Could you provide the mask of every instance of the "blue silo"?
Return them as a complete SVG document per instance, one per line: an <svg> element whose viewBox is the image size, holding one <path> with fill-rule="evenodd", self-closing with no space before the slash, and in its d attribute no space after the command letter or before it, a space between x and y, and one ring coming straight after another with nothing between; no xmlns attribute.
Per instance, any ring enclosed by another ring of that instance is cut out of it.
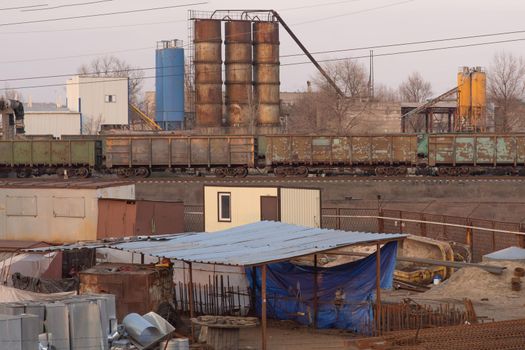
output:
<svg viewBox="0 0 525 350"><path fill-rule="evenodd" d="M156 58L156 122L165 130L183 129L184 124L185 107L184 90L184 75L185 71L184 60L184 51L181 40L171 40L169 41L161 41L157 43Z"/></svg>

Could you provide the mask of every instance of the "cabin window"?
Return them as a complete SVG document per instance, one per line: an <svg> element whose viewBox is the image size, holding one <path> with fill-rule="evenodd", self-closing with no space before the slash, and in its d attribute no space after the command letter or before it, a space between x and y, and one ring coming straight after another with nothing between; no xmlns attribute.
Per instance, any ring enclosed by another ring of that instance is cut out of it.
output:
<svg viewBox="0 0 525 350"><path fill-rule="evenodd" d="M231 193L227 192L219 192L218 195L218 220L221 222L231 222Z"/></svg>
<svg viewBox="0 0 525 350"><path fill-rule="evenodd" d="M116 95L105 95L105 102L108 103L116 103Z"/></svg>

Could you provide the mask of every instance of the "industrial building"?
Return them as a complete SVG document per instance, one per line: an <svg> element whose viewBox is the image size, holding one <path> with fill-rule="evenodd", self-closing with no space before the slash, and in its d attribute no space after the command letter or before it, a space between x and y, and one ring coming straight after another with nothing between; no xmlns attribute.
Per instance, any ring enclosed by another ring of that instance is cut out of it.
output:
<svg viewBox="0 0 525 350"><path fill-rule="evenodd" d="M59 138L64 135L76 135L81 134L82 129L81 120L81 113L69 110L66 106L63 106L58 103L32 103L30 100L25 106L25 114L24 118L25 130L25 135L51 135L56 138Z"/></svg>
<svg viewBox="0 0 525 350"><path fill-rule="evenodd" d="M66 84L67 96L67 108L72 111L81 113L83 134L94 134L98 132L103 125L128 125L128 106L129 102L128 87L128 78L106 77L74 76L68 80Z"/></svg>
<svg viewBox="0 0 525 350"><path fill-rule="evenodd" d="M212 232L264 220L279 221L286 223L311 227L320 227L321 221L321 194L320 189L308 188L264 187L228 186L214 186L204 185L204 214L205 232Z"/></svg>
<svg viewBox="0 0 525 350"><path fill-rule="evenodd" d="M45 182L37 181L28 182L8 181L1 181L0 186L0 239L7 240L27 240L32 241L39 240L49 242L75 242L81 240L97 240L98 202L99 198L117 198L129 200L135 200L135 185L121 182L94 182L90 181L69 183L60 181Z"/></svg>

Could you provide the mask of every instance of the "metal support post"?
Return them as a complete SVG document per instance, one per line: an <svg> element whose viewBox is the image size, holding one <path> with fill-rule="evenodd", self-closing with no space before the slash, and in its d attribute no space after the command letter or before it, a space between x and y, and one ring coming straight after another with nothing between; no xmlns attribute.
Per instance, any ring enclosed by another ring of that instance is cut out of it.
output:
<svg viewBox="0 0 525 350"><path fill-rule="evenodd" d="M266 272L267 266L263 265L261 268L262 272L261 275L261 296L262 300L261 305L261 320L262 340L262 350L267 350L267 308L266 285Z"/></svg>
<svg viewBox="0 0 525 350"><path fill-rule="evenodd" d="M313 308L314 316L313 323L314 329L317 329L318 317L318 261L317 256L318 255L314 254L314 271L313 292Z"/></svg>
<svg viewBox="0 0 525 350"><path fill-rule="evenodd" d="M380 334L381 332L381 321L380 317L381 313L381 295L380 276L381 270L380 265L381 259L380 254L380 246L379 242L376 246L376 317L377 333Z"/></svg>

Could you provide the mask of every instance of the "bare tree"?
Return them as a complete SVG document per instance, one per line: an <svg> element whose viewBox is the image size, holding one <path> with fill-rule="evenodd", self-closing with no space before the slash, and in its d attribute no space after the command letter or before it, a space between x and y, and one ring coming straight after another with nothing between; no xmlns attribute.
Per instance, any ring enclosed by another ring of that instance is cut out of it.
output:
<svg viewBox="0 0 525 350"><path fill-rule="evenodd" d="M375 89L374 100L380 102L399 102L400 99L398 90L395 89L387 86L383 84L378 84Z"/></svg>
<svg viewBox="0 0 525 350"><path fill-rule="evenodd" d="M332 124L338 134L342 134L347 132L355 126L357 121L355 116L350 115L350 109L356 102L362 99L368 99L368 80L367 71L365 65L351 60L346 60L328 64L324 67L326 72L345 95L345 97L339 96L332 86L326 80L320 73L314 81L317 88L316 102L317 110L320 115L317 118Z"/></svg>
<svg viewBox="0 0 525 350"><path fill-rule="evenodd" d="M11 99L20 101L23 100L23 96L22 93L14 89L11 89L7 87L4 90L3 97L4 95L5 99Z"/></svg>
<svg viewBox="0 0 525 350"><path fill-rule="evenodd" d="M102 125L102 115L100 114L96 117L83 119L82 124L82 134L87 135L95 135L99 133L101 125Z"/></svg>
<svg viewBox="0 0 525 350"><path fill-rule="evenodd" d="M402 82L399 88L399 93L402 100L408 102L423 102L427 99L432 96L432 90L431 83L424 80L419 72L412 72L408 77L406 81Z"/></svg>
<svg viewBox="0 0 525 350"><path fill-rule="evenodd" d="M144 73L143 71L132 66L128 63L114 56L106 56L93 59L90 63L81 65L78 70L79 74L97 77L129 77L128 89L130 102L134 104L138 103L144 77Z"/></svg>
<svg viewBox="0 0 525 350"><path fill-rule="evenodd" d="M508 132L509 131L516 131L522 128L524 107L522 100L525 94L525 63L522 57L517 57L510 53L502 51L494 55L493 59L488 72L488 96L490 101L494 103L496 111L495 114L495 124L498 131Z"/></svg>

